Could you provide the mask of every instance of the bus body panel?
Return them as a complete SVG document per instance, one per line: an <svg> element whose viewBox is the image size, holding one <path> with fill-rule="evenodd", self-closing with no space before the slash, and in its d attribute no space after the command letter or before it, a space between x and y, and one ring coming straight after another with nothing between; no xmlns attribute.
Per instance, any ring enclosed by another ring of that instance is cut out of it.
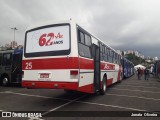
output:
<svg viewBox="0 0 160 120"><path fill-rule="evenodd" d="M35 56L25 56L25 49L23 58L22 67L24 73L22 81L22 85L23 87L32 88L41 88L58 89L75 90L88 93L93 93L95 92L94 87L94 62L93 58L90 58L82 57L79 52L78 34L77 29L79 29L76 23L74 23L71 19L71 21L55 23L49 24L40 25L29 28L28 31L33 32L30 30L36 30L43 31L43 28L44 29L48 29L44 26L54 27L54 24L55 24L58 29L58 26L68 25L70 26L69 31L70 29L70 53L65 55L48 55L47 57L47 52L42 54L42 57L38 52L39 56L33 57ZM101 61L100 66L100 85L106 75L106 81L107 86L111 85L116 82L120 80L120 76L122 71L121 66L117 63L112 63ZM92 44L94 44L98 46L98 48L101 41L90 34L86 32L87 34L91 36L92 40ZM113 52L115 52L111 47L107 46ZM27 38L27 31L26 33L26 40ZM49 48L50 51L53 48ZM40 35L38 35L40 40ZM26 44L28 42L25 42L25 46ZM51 29L49 30L53 30L55 29ZM26 45L24 48L26 49ZM33 49L33 51L37 51L35 50ZM39 49L42 52L41 50Z"/></svg>
<svg viewBox="0 0 160 120"><path fill-rule="evenodd" d="M79 88L78 90L83 92L92 93L93 93L93 87L94 71L94 67L93 60L87 58L79 57L79 65L80 69L79 72L80 70L79 75Z"/></svg>
<svg viewBox="0 0 160 120"><path fill-rule="evenodd" d="M71 75L71 71L79 71L78 56L77 45L77 41L74 41L77 39L76 32L76 25L71 25L73 24L69 22L61 24L69 24L70 28L70 40L71 52L67 55L59 56L50 56L40 57L42 56L36 57L30 57L26 58L24 55L23 59L22 68L24 72L24 78L23 76L22 86L30 88L45 88L64 89L77 90L78 88L78 74L77 76L73 75ZM39 76L47 75L45 74L49 74L48 78L42 78ZM27 69L30 67L31 64L31 69Z"/></svg>
<svg viewBox="0 0 160 120"><path fill-rule="evenodd" d="M126 78L127 78L133 75L134 73L134 64L126 58L125 57L121 60L123 67L123 77Z"/></svg>

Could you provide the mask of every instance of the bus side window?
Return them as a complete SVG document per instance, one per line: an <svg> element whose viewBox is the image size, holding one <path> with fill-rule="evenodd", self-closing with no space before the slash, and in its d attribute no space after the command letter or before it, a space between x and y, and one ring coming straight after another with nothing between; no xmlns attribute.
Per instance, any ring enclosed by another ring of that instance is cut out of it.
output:
<svg viewBox="0 0 160 120"><path fill-rule="evenodd" d="M115 52L113 50L113 63L115 63Z"/></svg>
<svg viewBox="0 0 160 120"><path fill-rule="evenodd" d="M111 58L110 49L108 49L108 62L111 62Z"/></svg>
<svg viewBox="0 0 160 120"><path fill-rule="evenodd" d="M87 46L91 46L92 42L91 44L91 37L89 35L85 34L85 43Z"/></svg>
<svg viewBox="0 0 160 120"><path fill-rule="evenodd" d="M114 63L114 52L112 50L112 63Z"/></svg>
<svg viewBox="0 0 160 120"><path fill-rule="evenodd" d="M100 45L100 60L103 61L103 47L101 42Z"/></svg>
<svg viewBox="0 0 160 120"><path fill-rule="evenodd" d="M7 66L11 65L11 59L12 61L11 57L11 53L5 53L7 54L3 54L3 60L2 64L3 66Z"/></svg>
<svg viewBox="0 0 160 120"><path fill-rule="evenodd" d="M104 61L107 61L107 50L105 45L104 48Z"/></svg>
<svg viewBox="0 0 160 120"><path fill-rule="evenodd" d="M118 64L117 55L117 53L115 53L115 63Z"/></svg>
<svg viewBox="0 0 160 120"><path fill-rule="evenodd" d="M91 48L90 50L91 42L91 37L88 35L84 33L79 30L78 31L78 36L79 34L78 38L79 42L78 44L79 48L78 46L79 52L79 54L83 57L91 58L92 57L91 54Z"/></svg>
<svg viewBox="0 0 160 120"><path fill-rule="evenodd" d="M91 54L90 47L87 46L83 44L79 43L79 54L83 57L91 58Z"/></svg>
<svg viewBox="0 0 160 120"><path fill-rule="evenodd" d="M79 41L84 44L85 42L84 34L81 32L79 32L80 38L79 36Z"/></svg>

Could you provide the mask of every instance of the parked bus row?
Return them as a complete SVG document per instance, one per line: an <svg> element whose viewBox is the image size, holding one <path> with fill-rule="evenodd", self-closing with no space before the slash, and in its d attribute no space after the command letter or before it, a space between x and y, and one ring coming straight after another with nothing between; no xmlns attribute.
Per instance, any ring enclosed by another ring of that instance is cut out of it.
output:
<svg viewBox="0 0 160 120"><path fill-rule="evenodd" d="M20 70L22 70L21 66L22 60L22 49L20 50L13 50L1 51L0 54L0 69L1 85L2 83L5 87L6 86L10 83L21 83L21 81L22 77L21 79L22 74L21 76L22 71ZM128 60L127 58L123 57L122 56L121 62L123 70L123 79L127 78L133 75L134 73L134 67L133 63ZM7 56L9 57L6 57ZM14 71L11 71L12 70ZM15 78L17 79L14 79Z"/></svg>
<svg viewBox="0 0 160 120"><path fill-rule="evenodd" d="M23 71L22 86L28 88L38 88L61 89L79 91L88 93L92 93L99 92L100 94L104 94L106 90L107 86L111 85L117 82L122 80L123 76L123 71L121 63L122 56L119 54L112 48L74 22L72 19L68 21L64 21L52 23L46 23L32 26L26 31L25 36L24 52L23 56L22 69Z"/></svg>

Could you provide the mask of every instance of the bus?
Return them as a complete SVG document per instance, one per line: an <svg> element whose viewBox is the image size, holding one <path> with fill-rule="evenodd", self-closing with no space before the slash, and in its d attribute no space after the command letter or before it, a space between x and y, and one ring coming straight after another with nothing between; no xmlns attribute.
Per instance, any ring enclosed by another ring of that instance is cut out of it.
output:
<svg viewBox="0 0 160 120"><path fill-rule="evenodd" d="M63 89L67 91L78 91L88 93L94 93L98 92L103 95L105 93L107 86L114 84L122 79L122 66L120 61L122 57L121 55L117 53L114 49L110 47L99 39L91 34L72 20L64 21L44 23L32 26L28 28L25 34L25 38L24 51L22 65L22 75L23 73L22 82L22 86L28 88L34 88Z"/></svg>
<svg viewBox="0 0 160 120"><path fill-rule="evenodd" d="M20 49L14 49L16 50L12 50L0 51L0 82L3 86L7 86L11 83L21 83L22 77L22 54L23 52L22 51L24 50Z"/></svg>
<svg viewBox="0 0 160 120"><path fill-rule="evenodd" d="M130 77L133 75L134 75L134 65L131 61L124 57L121 59L121 63L123 68L123 79Z"/></svg>

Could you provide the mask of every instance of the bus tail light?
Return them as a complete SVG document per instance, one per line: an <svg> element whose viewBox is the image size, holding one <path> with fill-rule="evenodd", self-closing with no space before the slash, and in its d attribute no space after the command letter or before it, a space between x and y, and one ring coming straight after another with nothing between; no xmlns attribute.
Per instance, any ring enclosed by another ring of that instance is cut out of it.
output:
<svg viewBox="0 0 160 120"><path fill-rule="evenodd" d="M78 79L78 70L74 70L70 71L70 78L73 79Z"/></svg>

